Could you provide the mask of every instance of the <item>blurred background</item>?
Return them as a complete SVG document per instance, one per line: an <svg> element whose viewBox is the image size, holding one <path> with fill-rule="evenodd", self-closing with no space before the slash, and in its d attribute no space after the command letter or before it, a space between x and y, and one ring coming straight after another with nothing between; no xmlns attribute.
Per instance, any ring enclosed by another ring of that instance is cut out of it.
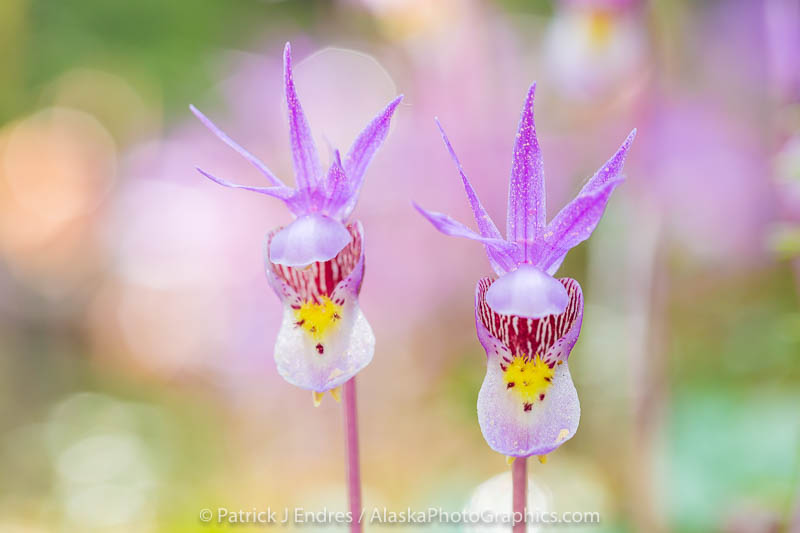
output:
<svg viewBox="0 0 800 533"><path fill-rule="evenodd" d="M279 378L271 355L282 309L263 276L262 247L265 232L290 220L289 212L275 199L219 187L194 172L195 165L238 183L262 184L256 171L202 127L187 109L193 103L291 183L291 159L282 100L281 50L287 39L293 43L298 91L318 140L345 149L363 125L397 93L406 94L388 139L369 169L356 214L366 227L368 268L360 300L378 340L374 362L358 376L365 505L461 510L480 485L507 470L505 459L488 448L478 428L475 405L486 364L472 324L475 281L491 272L481 246L437 234L411 207L412 202L470 221L466 197L432 120L438 115L487 209L502 226L512 145L526 88L537 79L537 123L545 164L551 217L637 126L639 132L620 187L594 237L571 253L558 275L578 278L586 295L585 327L570 360L583 411L579 433L544 464L530 464L532 489L545 509L601 512L601 524L554 531L772 532L800 530L800 6L797 0L472 0L210 1L1 0L0 13L0 532L181 532L218 530L197 521L200 508L345 508L341 411L329 397L315 410L308 395ZM431 524L425 531L456 531L459 527Z"/></svg>

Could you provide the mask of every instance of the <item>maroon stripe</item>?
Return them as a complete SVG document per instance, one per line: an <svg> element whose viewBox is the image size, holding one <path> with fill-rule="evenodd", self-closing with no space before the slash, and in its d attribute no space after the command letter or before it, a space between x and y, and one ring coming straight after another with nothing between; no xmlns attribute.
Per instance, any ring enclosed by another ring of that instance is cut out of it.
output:
<svg viewBox="0 0 800 533"><path fill-rule="evenodd" d="M495 312L490 308L485 298L486 292L494 280L487 278L479 280L478 289L478 316L487 330L505 346L509 348L513 355L523 355L529 358L537 354L544 357L548 349L567 333L577 319L582 306L582 298L577 281L567 278L563 278L559 280L565 287L569 295L569 302L565 311L557 315L550 315L537 319L530 319L512 315L502 315ZM556 361L546 361L549 365L554 365Z"/></svg>
<svg viewBox="0 0 800 533"><path fill-rule="evenodd" d="M275 274L287 283L298 295L302 301L314 301L318 303L321 301L321 296L331 296L337 284L349 275L358 263L361 253L361 236L353 224L346 226L353 239L333 259L323 262L316 262L303 269L272 263L270 264Z"/></svg>

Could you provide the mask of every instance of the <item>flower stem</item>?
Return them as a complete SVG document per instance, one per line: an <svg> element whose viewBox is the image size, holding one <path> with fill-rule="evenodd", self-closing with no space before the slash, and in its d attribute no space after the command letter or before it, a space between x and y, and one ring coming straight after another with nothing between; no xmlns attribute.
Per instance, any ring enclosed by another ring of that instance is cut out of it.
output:
<svg viewBox="0 0 800 533"><path fill-rule="evenodd" d="M517 457L512 464L513 506L513 512L515 517L522 517L521 521L515 522L512 529L513 533L525 533L526 529L526 511L527 489L527 457Z"/></svg>
<svg viewBox="0 0 800 533"><path fill-rule="evenodd" d="M358 432L357 413L357 402L355 376L343 385L343 398L346 462L348 486L349 506L352 516L350 533L362 533L362 526L360 520L362 511Z"/></svg>

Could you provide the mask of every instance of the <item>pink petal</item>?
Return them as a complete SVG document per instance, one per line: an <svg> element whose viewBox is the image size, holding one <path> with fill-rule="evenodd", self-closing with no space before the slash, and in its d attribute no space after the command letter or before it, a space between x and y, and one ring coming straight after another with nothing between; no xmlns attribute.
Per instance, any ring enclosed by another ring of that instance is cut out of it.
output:
<svg viewBox="0 0 800 533"><path fill-rule="evenodd" d="M295 190L285 186L263 187L258 187L236 184L217 177L199 168L196 168L203 176L220 185L231 188L236 188L267 195L282 200L293 213L300 214L306 210L306 199Z"/></svg>
<svg viewBox="0 0 800 533"><path fill-rule="evenodd" d="M190 104L190 109L197 118L222 141L237 152L252 164L276 187L285 187L286 185L278 178L274 175L266 165L244 148L234 141L194 106Z"/></svg>
<svg viewBox="0 0 800 533"><path fill-rule="evenodd" d="M388 134L392 117L397 107L403 99L403 95L399 95L386 106L365 128L354 141L347 154L344 161L344 169L350 181L350 200L344 210L344 217L348 216L355 206L358 194L362 186L366 169L374 155L385 139Z"/></svg>
<svg viewBox="0 0 800 533"><path fill-rule="evenodd" d="M480 242L485 245L489 259L494 269L500 273L504 273L514 268L517 251L517 245L498 238L490 238L480 235L461 223L444 214L426 210L414 203L414 207L441 232L447 235L466 238Z"/></svg>
<svg viewBox="0 0 800 533"><path fill-rule="evenodd" d="M316 146L310 131L309 125L297 96L292 74L291 61L291 46L287 43L284 52L284 71L286 100L290 134L290 142L292 151L298 190L305 191L316 189L322 178L322 170Z"/></svg>
<svg viewBox="0 0 800 533"><path fill-rule="evenodd" d="M547 227L541 247L540 258L538 264L544 271L549 271L552 266L560 261L569 250L589 238L602 217L610 196L613 191L624 179L617 177L586 194L582 193L560 211Z"/></svg>
<svg viewBox="0 0 800 533"><path fill-rule="evenodd" d="M638 130L634 128L617 151L589 180L584 186L578 195L579 196L595 192L611 181L616 180L623 170L623 166L629 150Z"/></svg>
<svg viewBox="0 0 800 533"><path fill-rule="evenodd" d="M536 253L535 242L537 237L543 229L546 221L545 190L542 155L536 135L533 110L535 83L530 88L523 109L515 142L509 191L507 222L507 240L520 244L524 260L528 261L533 260Z"/></svg>

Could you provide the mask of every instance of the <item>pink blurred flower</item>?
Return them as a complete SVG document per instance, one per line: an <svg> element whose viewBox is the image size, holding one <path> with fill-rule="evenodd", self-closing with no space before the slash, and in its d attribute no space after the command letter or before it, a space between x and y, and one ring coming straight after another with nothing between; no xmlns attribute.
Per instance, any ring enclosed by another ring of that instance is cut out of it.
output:
<svg viewBox="0 0 800 533"><path fill-rule="evenodd" d="M630 163L642 179L630 184L638 188L637 193L660 210L672 238L694 257L717 267L736 268L764 257L766 227L775 215L775 203L765 155L756 132L732 115L720 112L714 104L707 101L667 99L657 101L641 119L642 128L641 147Z"/></svg>
<svg viewBox="0 0 800 533"><path fill-rule="evenodd" d="M544 42L545 63L553 79L568 97L583 100L591 100L600 97L607 97L618 91L626 90L637 77L641 77L647 72L645 63L648 52L647 34L637 0L571 0L560 2L553 17L549 23Z"/></svg>

